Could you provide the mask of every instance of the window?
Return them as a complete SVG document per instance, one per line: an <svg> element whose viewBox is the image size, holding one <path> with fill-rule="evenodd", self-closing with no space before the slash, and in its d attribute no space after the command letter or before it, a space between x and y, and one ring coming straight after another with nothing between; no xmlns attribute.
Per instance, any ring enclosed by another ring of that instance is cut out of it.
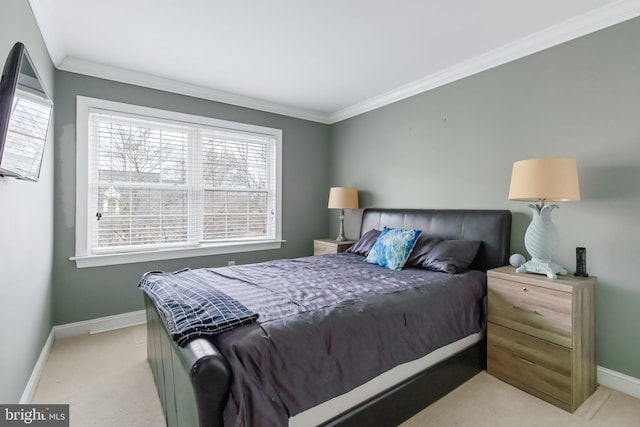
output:
<svg viewBox="0 0 640 427"><path fill-rule="evenodd" d="M280 192L281 130L237 123L83 97L77 97L77 187L76 256L72 258L82 267L277 248L281 245Z"/></svg>

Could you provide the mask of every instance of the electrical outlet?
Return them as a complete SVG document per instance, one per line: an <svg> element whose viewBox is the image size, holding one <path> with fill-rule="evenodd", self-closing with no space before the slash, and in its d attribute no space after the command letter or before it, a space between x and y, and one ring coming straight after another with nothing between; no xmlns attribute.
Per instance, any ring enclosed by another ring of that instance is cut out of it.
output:
<svg viewBox="0 0 640 427"><path fill-rule="evenodd" d="M235 261L234 260L230 260L229 262L228 260L228 266L233 266L235 265Z"/></svg>

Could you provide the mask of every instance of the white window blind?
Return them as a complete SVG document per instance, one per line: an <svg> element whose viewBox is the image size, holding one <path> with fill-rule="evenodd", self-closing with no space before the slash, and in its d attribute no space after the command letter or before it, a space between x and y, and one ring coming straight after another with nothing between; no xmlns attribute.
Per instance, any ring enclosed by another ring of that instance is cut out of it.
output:
<svg viewBox="0 0 640 427"><path fill-rule="evenodd" d="M76 257L217 245L280 239L279 220L277 216L279 179L277 163L278 156L279 132L259 132L244 129L251 126L222 122L224 127L185 121L184 115L178 115L181 121L90 106L87 112L87 190L86 253L77 250Z"/></svg>
<svg viewBox="0 0 640 427"><path fill-rule="evenodd" d="M274 214L275 193L273 189L275 185L274 150L274 140L261 135L237 132L220 129L205 129L201 131L204 195L204 216L203 239L207 241L230 240L274 236L275 231L273 218Z"/></svg>

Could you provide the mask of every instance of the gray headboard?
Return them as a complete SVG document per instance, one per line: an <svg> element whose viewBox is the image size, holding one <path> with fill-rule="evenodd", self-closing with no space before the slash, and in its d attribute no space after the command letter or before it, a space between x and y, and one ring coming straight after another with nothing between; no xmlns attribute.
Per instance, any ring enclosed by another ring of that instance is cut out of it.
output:
<svg viewBox="0 0 640 427"><path fill-rule="evenodd" d="M382 230L383 226L406 229L420 229L425 235L447 239L478 240L483 241L471 268L484 271L507 264L510 250L511 218L511 212L507 210L433 210L411 209L386 209L370 208L364 210L361 225L361 235L372 229Z"/></svg>

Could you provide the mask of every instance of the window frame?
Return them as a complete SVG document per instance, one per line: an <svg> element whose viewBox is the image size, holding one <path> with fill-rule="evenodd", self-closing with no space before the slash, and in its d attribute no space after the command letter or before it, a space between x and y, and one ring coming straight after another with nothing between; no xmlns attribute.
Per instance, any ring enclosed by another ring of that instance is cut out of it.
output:
<svg viewBox="0 0 640 427"><path fill-rule="evenodd" d="M223 120L95 98L77 96L76 103L76 217L75 225L76 231L75 255L69 259L75 261L78 268L113 265L192 257L237 253L264 250L280 249L283 242L282 237L282 130L278 129ZM172 120L200 125L218 127L247 132L255 132L275 137L275 169L276 177L275 190L276 194L275 201L275 238L257 241L203 242L195 246L187 244L177 247L95 254L90 252L90 226L89 221L93 214L90 201L92 197L89 193L89 113L92 108L108 110L116 112L146 116L152 119Z"/></svg>

